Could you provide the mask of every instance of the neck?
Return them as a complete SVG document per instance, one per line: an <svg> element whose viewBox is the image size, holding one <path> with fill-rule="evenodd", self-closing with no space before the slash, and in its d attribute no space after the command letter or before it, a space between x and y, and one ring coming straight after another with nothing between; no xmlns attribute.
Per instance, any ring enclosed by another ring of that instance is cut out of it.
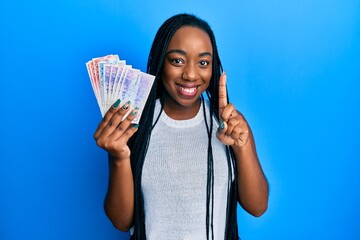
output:
<svg viewBox="0 0 360 240"><path fill-rule="evenodd" d="M184 106L179 104L170 97L168 95L164 95L164 100L163 105L164 103L163 109L167 115L171 118L175 120L185 120L193 118L196 116L199 110L201 102L201 98L198 98L192 105L188 106Z"/></svg>

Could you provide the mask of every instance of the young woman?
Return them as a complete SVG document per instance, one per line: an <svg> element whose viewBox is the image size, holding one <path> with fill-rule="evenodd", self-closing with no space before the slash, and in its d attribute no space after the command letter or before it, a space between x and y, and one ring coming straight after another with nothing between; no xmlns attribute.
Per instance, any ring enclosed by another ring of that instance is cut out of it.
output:
<svg viewBox="0 0 360 240"><path fill-rule="evenodd" d="M109 183L104 205L106 213L116 228L125 231L131 230L132 239L238 239L236 208L238 202L246 211L255 216L260 216L267 210L268 196L268 185L257 156L254 140L250 127L243 116L228 100L226 86L226 74L223 72L213 32L206 22L192 15L178 14L165 21L156 34L149 56L147 72L157 77L143 112L139 125L132 125L131 121L137 114L136 110L132 111L125 120L120 121L129 108L129 103L121 104L119 100L110 108L99 125L94 135L97 145L109 152Z"/></svg>

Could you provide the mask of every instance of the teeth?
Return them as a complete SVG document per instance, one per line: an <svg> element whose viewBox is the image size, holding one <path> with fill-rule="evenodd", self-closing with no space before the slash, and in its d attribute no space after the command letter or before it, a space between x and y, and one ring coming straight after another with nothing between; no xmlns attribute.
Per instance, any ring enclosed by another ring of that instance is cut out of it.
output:
<svg viewBox="0 0 360 240"><path fill-rule="evenodd" d="M191 93L195 92L196 88L197 87L192 88L188 88L180 87L181 89L187 93Z"/></svg>

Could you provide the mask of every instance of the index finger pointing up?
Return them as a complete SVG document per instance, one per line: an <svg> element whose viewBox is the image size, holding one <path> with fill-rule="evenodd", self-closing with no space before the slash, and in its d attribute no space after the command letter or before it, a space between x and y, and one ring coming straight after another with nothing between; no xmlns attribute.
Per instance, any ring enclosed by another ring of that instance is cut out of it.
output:
<svg viewBox="0 0 360 240"><path fill-rule="evenodd" d="M220 77L219 82L219 114L221 114L223 110L226 106L228 103L227 97L226 80L226 74L224 71Z"/></svg>

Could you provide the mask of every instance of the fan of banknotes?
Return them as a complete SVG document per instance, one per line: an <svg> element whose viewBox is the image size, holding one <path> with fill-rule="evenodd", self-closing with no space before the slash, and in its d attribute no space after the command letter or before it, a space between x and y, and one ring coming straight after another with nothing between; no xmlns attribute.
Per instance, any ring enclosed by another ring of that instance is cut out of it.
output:
<svg viewBox="0 0 360 240"><path fill-rule="evenodd" d="M103 117L113 103L120 99L122 103L130 101L130 108L138 108L138 113L136 117L131 123L138 123L140 119L142 111L144 107L154 81L155 76L142 72L136 69L133 69L131 65L127 65L125 60L120 60L119 55L108 55L103 57L94 58L86 63L86 65L92 86L94 92L102 115Z"/></svg>

